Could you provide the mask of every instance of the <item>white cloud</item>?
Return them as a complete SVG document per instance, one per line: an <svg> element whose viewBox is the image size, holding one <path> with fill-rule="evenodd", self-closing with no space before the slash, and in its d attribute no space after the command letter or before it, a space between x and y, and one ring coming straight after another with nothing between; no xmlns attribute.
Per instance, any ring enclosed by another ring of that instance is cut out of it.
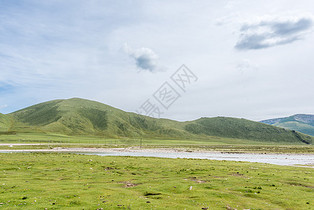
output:
<svg viewBox="0 0 314 210"><path fill-rule="evenodd" d="M156 71L159 69L158 62L158 57L156 53L152 50L148 48L142 47L143 48L134 49L130 48L127 44L124 44L124 51L132 58L133 58L137 67L142 70L146 70L151 72Z"/></svg>
<svg viewBox="0 0 314 210"><path fill-rule="evenodd" d="M257 70L258 68L258 66L257 65L252 63L251 61L247 59L244 59L236 65L236 69L241 72L243 72L241 73L250 71L254 70Z"/></svg>
<svg viewBox="0 0 314 210"><path fill-rule="evenodd" d="M256 22L242 25L240 32L241 32L240 38L235 47L237 49L242 50L261 49L275 46L280 45L288 44L304 38L304 35L312 28L313 24L313 18L310 16L304 16L302 17L291 17L269 18L270 17L263 18Z"/></svg>

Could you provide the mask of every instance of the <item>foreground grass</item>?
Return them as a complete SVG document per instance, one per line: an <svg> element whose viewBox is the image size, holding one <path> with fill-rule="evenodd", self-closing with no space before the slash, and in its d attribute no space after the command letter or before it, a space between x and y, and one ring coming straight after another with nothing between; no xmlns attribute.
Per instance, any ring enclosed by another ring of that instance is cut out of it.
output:
<svg viewBox="0 0 314 210"><path fill-rule="evenodd" d="M313 169L297 167L286 167L264 164L222 161L182 159L171 159L136 157L105 157L69 154L31 153L15 153L11 154L0 154L0 208L5 209L23 208L28 209L63 209L67 207L74 209L198 209L206 208L213 209L310 209L313 205L314 190Z"/></svg>

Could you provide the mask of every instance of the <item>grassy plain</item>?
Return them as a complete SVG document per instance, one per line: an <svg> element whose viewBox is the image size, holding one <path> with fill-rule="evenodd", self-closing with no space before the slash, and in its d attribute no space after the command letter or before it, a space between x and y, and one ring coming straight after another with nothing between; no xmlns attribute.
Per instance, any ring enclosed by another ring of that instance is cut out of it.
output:
<svg viewBox="0 0 314 210"><path fill-rule="evenodd" d="M237 153L243 153L247 152L252 153L310 153L314 154L314 145L295 144L289 143L284 144L276 142L262 142L250 140L230 138L214 137L208 137L206 140L202 139L184 139L180 140L174 139L145 139L147 138L139 139L124 138L118 139L112 139L90 136L71 136L49 133L51 134L37 133L20 133L12 135L0 135L0 150L14 149L43 149L59 147L72 147L97 148L120 147L130 147L153 148L158 148L177 149L185 151L199 151L199 150L228 152ZM11 146L1 146L1 144L6 144L43 144L41 145L24 145L9 147Z"/></svg>
<svg viewBox="0 0 314 210"><path fill-rule="evenodd" d="M0 154L0 209L62 209L66 208L77 209L203 209L313 209L314 185L314 169L298 167L288 167L253 163L187 159L172 159L137 157L106 157L70 154L32 153L14 153L10 154Z"/></svg>

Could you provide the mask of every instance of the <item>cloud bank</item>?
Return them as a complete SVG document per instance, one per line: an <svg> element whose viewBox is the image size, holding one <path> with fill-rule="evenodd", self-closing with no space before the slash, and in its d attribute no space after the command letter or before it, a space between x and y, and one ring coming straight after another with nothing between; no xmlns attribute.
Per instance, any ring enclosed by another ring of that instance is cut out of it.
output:
<svg viewBox="0 0 314 210"><path fill-rule="evenodd" d="M274 18L270 19L270 18L261 19L260 21L250 24L243 24L240 30L241 33L240 38L235 47L236 49L241 50L253 50L267 48L275 46L280 45L288 44L298 40L302 39L305 35L311 29L313 25L313 18L309 16L310 17L302 17L286 18L282 19Z"/></svg>

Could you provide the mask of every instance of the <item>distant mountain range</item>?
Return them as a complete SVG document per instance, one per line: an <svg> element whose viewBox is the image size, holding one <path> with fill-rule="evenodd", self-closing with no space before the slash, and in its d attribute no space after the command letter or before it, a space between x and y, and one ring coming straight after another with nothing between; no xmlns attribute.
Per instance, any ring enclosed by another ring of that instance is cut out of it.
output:
<svg viewBox="0 0 314 210"><path fill-rule="evenodd" d="M278 118L260 121L263 123L280 127L292 130L299 131L299 132L313 136L314 136L314 115L299 114L291 116L282 118Z"/></svg>
<svg viewBox="0 0 314 210"><path fill-rule="evenodd" d="M43 133L53 133L80 136L100 136L108 138L148 138L171 139L208 139L211 137L221 137L269 142L312 144L314 141L313 137L289 130L258 122L251 121L243 119L223 117L207 118L202 118L192 121L181 122L165 119L158 119L145 116L134 113L126 112L98 102L77 98L63 100L55 100L42 103L5 115L0 114L0 139L2 134L10 134L14 135L20 133L34 132Z"/></svg>

